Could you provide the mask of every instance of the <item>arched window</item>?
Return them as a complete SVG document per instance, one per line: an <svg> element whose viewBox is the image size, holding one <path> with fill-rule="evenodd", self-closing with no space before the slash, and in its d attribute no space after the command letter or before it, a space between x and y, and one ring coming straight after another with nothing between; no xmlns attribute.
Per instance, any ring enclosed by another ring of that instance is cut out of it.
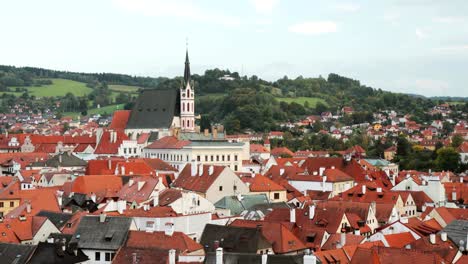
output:
<svg viewBox="0 0 468 264"><path fill-rule="evenodd" d="M187 93L186 91L187 95L187 97L190 98L191 92L190 94L190 89L187 89Z"/></svg>
<svg viewBox="0 0 468 264"><path fill-rule="evenodd" d="M184 113L185 109L185 105L186 104L182 103L182 110Z"/></svg>
<svg viewBox="0 0 468 264"><path fill-rule="evenodd" d="M187 103L187 111L190 112L190 105L191 104Z"/></svg>
<svg viewBox="0 0 468 264"><path fill-rule="evenodd" d="M185 120L182 120L182 127L185 127Z"/></svg>

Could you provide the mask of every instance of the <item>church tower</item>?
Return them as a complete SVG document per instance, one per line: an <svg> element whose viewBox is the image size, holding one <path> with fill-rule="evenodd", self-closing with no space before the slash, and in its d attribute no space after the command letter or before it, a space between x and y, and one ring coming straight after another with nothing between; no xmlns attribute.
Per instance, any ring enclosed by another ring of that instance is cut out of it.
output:
<svg viewBox="0 0 468 264"><path fill-rule="evenodd" d="M191 80L190 67L188 52L187 48L186 54L184 74L184 78L181 85L180 92L180 114L181 130L184 132L195 132L195 100L194 84Z"/></svg>

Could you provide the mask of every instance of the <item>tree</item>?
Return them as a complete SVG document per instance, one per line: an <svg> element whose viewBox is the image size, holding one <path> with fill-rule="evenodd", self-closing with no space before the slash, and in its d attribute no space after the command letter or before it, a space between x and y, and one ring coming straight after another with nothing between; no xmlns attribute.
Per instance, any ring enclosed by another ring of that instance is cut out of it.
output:
<svg viewBox="0 0 468 264"><path fill-rule="evenodd" d="M452 141L451 145L453 148L457 148L462 144L464 140L462 136L458 134L457 134L452 137Z"/></svg>
<svg viewBox="0 0 468 264"><path fill-rule="evenodd" d="M454 148L450 147L446 147L439 149L437 152L437 157L435 161L435 164L438 170L445 170L456 171L459 167L460 163L460 159L459 154Z"/></svg>
<svg viewBox="0 0 468 264"><path fill-rule="evenodd" d="M211 128L211 123L209 115L202 115L200 121L200 129L202 132L206 129L210 130Z"/></svg>
<svg viewBox="0 0 468 264"><path fill-rule="evenodd" d="M410 144L407 139L403 136L399 136L397 142L397 155L404 157L409 155L411 148Z"/></svg>

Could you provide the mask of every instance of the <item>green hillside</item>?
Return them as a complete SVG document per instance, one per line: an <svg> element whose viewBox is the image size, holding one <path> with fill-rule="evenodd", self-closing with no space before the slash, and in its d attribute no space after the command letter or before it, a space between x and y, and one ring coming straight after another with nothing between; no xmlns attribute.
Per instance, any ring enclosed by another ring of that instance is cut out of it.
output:
<svg viewBox="0 0 468 264"><path fill-rule="evenodd" d="M39 98L42 97L50 97L63 96L68 93L72 93L76 96L80 96L87 95L92 92L91 88L87 87L85 83L70 80L62 79L49 79L52 81L52 85L35 86L23 87L28 90L30 94L35 96ZM17 87L11 87L11 90L14 91Z"/></svg>
<svg viewBox="0 0 468 264"><path fill-rule="evenodd" d="M290 98L280 97L276 97L276 100L285 102L290 103L294 102L304 106L305 103L308 102L309 106L310 107L314 108L319 101L325 105L328 105L326 101L324 99L313 97L302 97Z"/></svg>

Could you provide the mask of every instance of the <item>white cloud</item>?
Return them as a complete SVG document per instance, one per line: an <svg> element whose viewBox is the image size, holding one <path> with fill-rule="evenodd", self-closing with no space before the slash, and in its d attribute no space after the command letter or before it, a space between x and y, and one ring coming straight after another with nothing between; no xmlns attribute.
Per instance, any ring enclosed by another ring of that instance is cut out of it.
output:
<svg viewBox="0 0 468 264"><path fill-rule="evenodd" d="M114 4L119 8L131 12L140 13L147 16L170 17L174 17L182 19L186 19L194 21L214 23L230 26L237 26L241 23L239 18L223 14L217 11L204 10L192 3L192 1L182 0L173 0L169 1L161 0L113 0Z"/></svg>
<svg viewBox="0 0 468 264"><path fill-rule="evenodd" d="M433 19L434 22L448 24L461 23L465 21L465 18L463 17L448 16L446 17L437 17Z"/></svg>
<svg viewBox="0 0 468 264"><path fill-rule="evenodd" d="M424 31L419 28L416 28L415 33L418 39L423 39L427 37L427 35Z"/></svg>
<svg viewBox="0 0 468 264"><path fill-rule="evenodd" d="M271 14L276 6L279 4L279 0L251 0L251 2L258 13L267 14Z"/></svg>
<svg viewBox="0 0 468 264"><path fill-rule="evenodd" d="M357 4L353 3L340 3L335 5L334 4L334 8L338 10L338 11L345 12L357 12L360 8L361 7Z"/></svg>
<svg viewBox="0 0 468 264"><path fill-rule="evenodd" d="M316 35L335 32L337 31L337 25L335 22L329 21L308 21L310 22L305 22L293 25L289 27L289 31L294 33L308 35Z"/></svg>

